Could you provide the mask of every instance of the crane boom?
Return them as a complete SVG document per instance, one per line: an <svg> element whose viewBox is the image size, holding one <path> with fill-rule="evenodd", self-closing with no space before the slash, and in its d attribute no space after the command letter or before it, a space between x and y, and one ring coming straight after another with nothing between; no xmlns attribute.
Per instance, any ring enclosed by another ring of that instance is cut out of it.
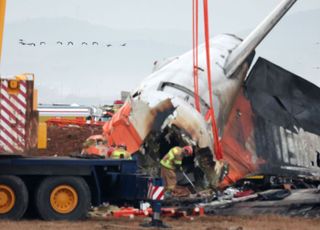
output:
<svg viewBox="0 0 320 230"><path fill-rule="evenodd" d="M3 38L4 24L5 12L6 4L6 0L0 0L0 65L1 63L2 44Z"/></svg>

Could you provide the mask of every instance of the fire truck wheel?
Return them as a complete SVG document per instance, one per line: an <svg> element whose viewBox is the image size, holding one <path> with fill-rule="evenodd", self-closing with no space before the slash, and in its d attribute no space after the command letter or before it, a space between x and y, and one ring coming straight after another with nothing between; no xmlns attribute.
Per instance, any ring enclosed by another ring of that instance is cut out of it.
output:
<svg viewBox="0 0 320 230"><path fill-rule="evenodd" d="M0 219L9 219L18 220L23 216L27 209L29 200L27 187L26 186L22 179L16 176L8 176L4 175L0 177Z"/></svg>
<svg viewBox="0 0 320 230"><path fill-rule="evenodd" d="M84 179L80 177L49 177L43 180L37 190L35 199L38 212L41 217L45 220L74 220L87 218L86 217L91 204L91 194L88 185Z"/></svg>

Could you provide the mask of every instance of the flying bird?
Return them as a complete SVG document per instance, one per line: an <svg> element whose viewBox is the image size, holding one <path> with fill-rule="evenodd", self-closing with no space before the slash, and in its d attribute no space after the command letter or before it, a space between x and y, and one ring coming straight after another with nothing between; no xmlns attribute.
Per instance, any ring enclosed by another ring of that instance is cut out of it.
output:
<svg viewBox="0 0 320 230"><path fill-rule="evenodd" d="M99 45L98 42L92 42L92 45Z"/></svg>
<svg viewBox="0 0 320 230"><path fill-rule="evenodd" d="M40 42L40 45L46 45L46 42Z"/></svg>
<svg viewBox="0 0 320 230"><path fill-rule="evenodd" d="M57 44L62 45L64 44L60 41L57 41Z"/></svg>
<svg viewBox="0 0 320 230"><path fill-rule="evenodd" d="M123 47L127 45L127 43L124 43L120 45L123 46Z"/></svg>
<svg viewBox="0 0 320 230"><path fill-rule="evenodd" d="M82 45L88 45L87 42L82 42Z"/></svg>
<svg viewBox="0 0 320 230"><path fill-rule="evenodd" d="M34 43L28 43L25 45L34 46L35 48L36 44Z"/></svg>
<svg viewBox="0 0 320 230"><path fill-rule="evenodd" d="M71 41L70 41L66 44L69 45L73 45L75 44Z"/></svg>
<svg viewBox="0 0 320 230"><path fill-rule="evenodd" d="M105 46L110 47L112 46L112 44L108 44Z"/></svg>

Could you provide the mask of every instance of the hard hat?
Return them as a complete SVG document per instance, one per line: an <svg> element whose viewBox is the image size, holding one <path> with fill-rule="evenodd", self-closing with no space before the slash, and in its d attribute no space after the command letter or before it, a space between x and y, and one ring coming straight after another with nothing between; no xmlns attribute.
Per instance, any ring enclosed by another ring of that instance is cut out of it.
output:
<svg viewBox="0 0 320 230"><path fill-rule="evenodd" d="M190 146L186 146L182 148L184 149L186 155L191 156L193 153L193 148Z"/></svg>

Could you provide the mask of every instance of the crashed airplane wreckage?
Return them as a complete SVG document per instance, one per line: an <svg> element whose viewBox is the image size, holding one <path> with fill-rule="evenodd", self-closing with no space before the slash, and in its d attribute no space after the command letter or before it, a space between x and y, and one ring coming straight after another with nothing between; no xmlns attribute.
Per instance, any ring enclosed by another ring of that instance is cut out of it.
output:
<svg viewBox="0 0 320 230"><path fill-rule="evenodd" d="M193 159L184 159L183 166L192 176L197 186L214 188L232 183L248 174L260 173L271 174L279 173L316 175L320 173L319 162L319 156L316 151L320 149L320 143L318 133L319 122L315 117L320 111L320 107L317 101L320 92L318 88L263 59L259 59L251 71L248 80L244 83L253 60L255 49L297 0L283 0L264 21L243 40L234 35L224 34L215 37L210 40L210 51L212 55L213 77L213 99L219 135L222 143L224 158L220 161L216 160L213 148L214 140L210 122L206 117L209 107L208 87L206 77L207 72L204 45L199 45L199 93L201 108L199 113L195 107L193 74L192 51L178 57L166 60L155 65L154 72L143 81L123 106L104 127L104 135L109 145L122 143L126 144L129 152L137 156L139 164L144 171L152 175L159 175L159 162L172 146L192 145L195 153ZM225 164L229 166L228 175L224 175Z"/></svg>

